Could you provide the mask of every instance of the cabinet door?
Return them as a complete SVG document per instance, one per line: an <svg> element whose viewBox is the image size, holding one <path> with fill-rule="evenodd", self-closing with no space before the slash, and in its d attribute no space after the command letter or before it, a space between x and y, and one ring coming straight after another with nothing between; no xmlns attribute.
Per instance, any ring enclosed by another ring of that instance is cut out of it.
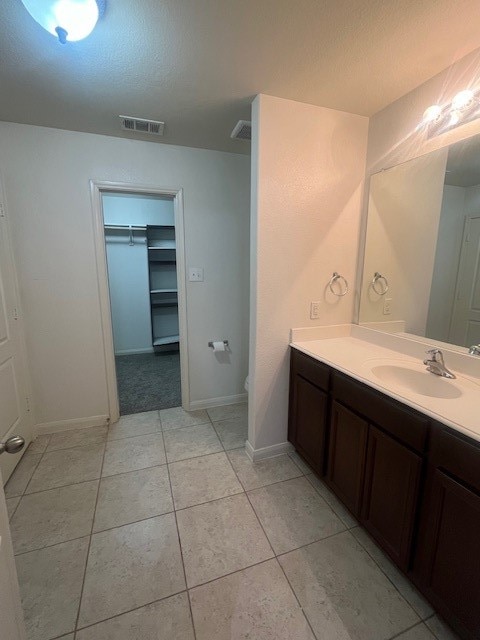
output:
<svg viewBox="0 0 480 640"><path fill-rule="evenodd" d="M368 427L367 422L337 402L332 402L332 409L327 480L332 489L350 510L358 516L360 511L365 463L365 455Z"/></svg>
<svg viewBox="0 0 480 640"><path fill-rule="evenodd" d="M297 372L293 377L292 383L293 387L292 391L291 430L293 443L298 451L305 459L318 473L323 475L324 447L326 427L327 405L327 394Z"/></svg>
<svg viewBox="0 0 480 640"><path fill-rule="evenodd" d="M362 520L364 525L402 569L408 570L411 553L411 545L417 507L422 458L397 441L373 426L369 427L366 469L362 508Z"/></svg>
<svg viewBox="0 0 480 640"><path fill-rule="evenodd" d="M480 496L456 481L439 469L435 469L432 473L429 495L425 507L423 523L424 533L418 554L422 567L422 588L439 612L461 631L463 637L480 638Z"/></svg>

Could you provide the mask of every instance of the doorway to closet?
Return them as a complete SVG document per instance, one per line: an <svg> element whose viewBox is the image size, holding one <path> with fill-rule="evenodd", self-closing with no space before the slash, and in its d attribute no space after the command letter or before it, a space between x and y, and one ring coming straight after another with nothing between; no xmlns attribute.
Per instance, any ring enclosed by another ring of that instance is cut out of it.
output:
<svg viewBox="0 0 480 640"><path fill-rule="evenodd" d="M176 237L174 196L110 191L101 193L103 215L105 246L119 409L120 416L181 406L181 385L179 311Z"/></svg>

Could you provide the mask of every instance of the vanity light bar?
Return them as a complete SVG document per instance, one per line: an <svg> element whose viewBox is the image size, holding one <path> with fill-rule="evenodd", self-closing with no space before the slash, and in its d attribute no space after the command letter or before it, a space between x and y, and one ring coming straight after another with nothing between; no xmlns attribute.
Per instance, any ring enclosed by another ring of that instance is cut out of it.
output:
<svg viewBox="0 0 480 640"><path fill-rule="evenodd" d="M479 93L469 89L465 89L456 94L450 103L443 105L434 104L430 106L425 110L422 120L420 124L420 128L427 128L429 138L440 134L480 117L480 98Z"/></svg>

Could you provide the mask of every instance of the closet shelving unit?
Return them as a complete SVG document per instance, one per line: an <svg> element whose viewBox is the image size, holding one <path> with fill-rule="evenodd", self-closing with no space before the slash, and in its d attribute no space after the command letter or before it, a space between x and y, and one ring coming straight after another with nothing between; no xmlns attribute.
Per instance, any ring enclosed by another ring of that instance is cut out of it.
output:
<svg viewBox="0 0 480 640"><path fill-rule="evenodd" d="M175 226L171 225L148 225L146 231L148 254L150 301L152 333L152 344L156 351L178 349L179 344L178 311L178 298L176 264Z"/></svg>

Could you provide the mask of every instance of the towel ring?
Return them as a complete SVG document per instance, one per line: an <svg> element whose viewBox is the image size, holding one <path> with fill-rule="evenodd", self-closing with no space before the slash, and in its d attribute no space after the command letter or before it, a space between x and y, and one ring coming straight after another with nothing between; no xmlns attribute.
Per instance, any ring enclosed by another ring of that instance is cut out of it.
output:
<svg viewBox="0 0 480 640"><path fill-rule="evenodd" d="M334 272L328 284L330 290L332 294L338 297L342 297L346 295L348 292L349 288L347 280L342 276L336 272ZM338 293L334 290L332 286L337 280L341 280L345 283L344 284L345 287L343 292Z"/></svg>
<svg viewBox="0 0 480 640"><path fill-rule="evenodd" d="M376 294L382 296L386 294L389 289L389 286L387 278L379 273L380 272L375 272L374 276L372 280L371 285ZM383 290L379 291L376 287L377 284L379 280L383 280L384 282Z"/></svg>

